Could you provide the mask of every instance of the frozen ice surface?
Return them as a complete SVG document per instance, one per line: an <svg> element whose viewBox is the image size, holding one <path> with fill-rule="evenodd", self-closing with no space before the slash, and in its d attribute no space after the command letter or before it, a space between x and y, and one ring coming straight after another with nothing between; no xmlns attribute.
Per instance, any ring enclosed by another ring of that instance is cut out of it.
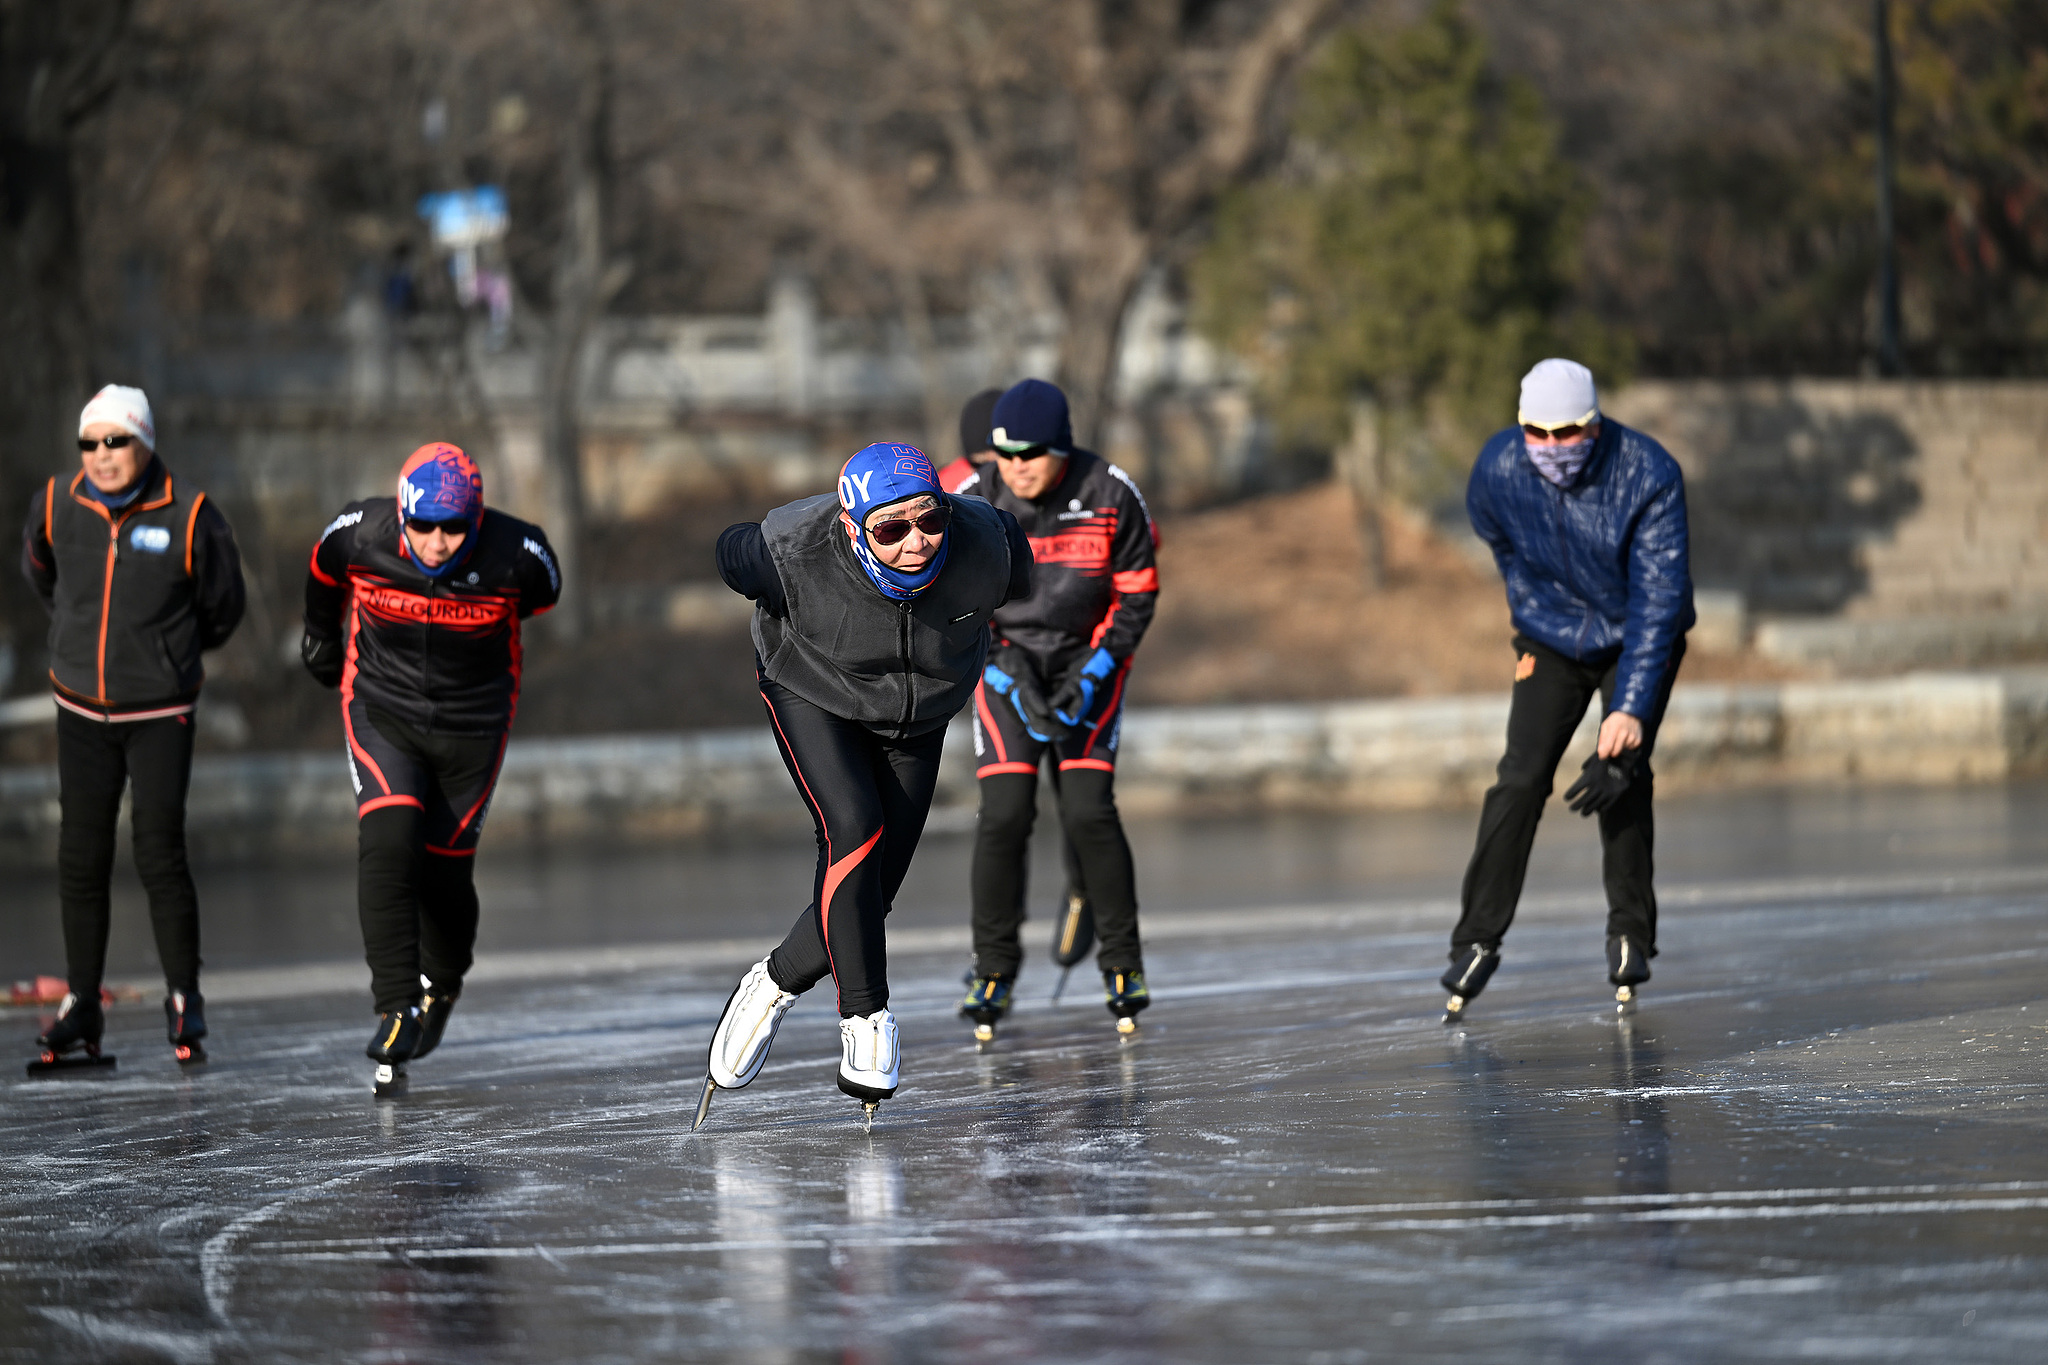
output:
<svg viewBox="0 0 2048 1365"><path fill-rule="evenodd" d="M366 997L228 991L212 1009L212 1065L182 1074L168 1056L154 999L111 1014L112 1079L0 1083L0 1360L167 1361L1693 1361L1811 1359L2010 1362L2048 1358L2048 867L2035 826L1915 822L1920 854L1892 858L1845 835L1829 865L1790 864L1738 816L1677 807L1663 827L1718 838L1726 875L1668 887L1657 970L1633 1019L1617 1020L1606 983L1596 878L1532 896L1491 986L1458 1028L1438 1024L1452 862L1427 900L1328 896L1313 874L1274 875L1272 903L1235 911L1187 892L1150 915L1152 1006L1135 1043L1120 1044L1089 979L1053 1010L1038 917L1017 1010L984 1055L952 1012L964 963L934 913L909 921L891 972L904 1041L903 1088L863 1134L856 1104L835 1091L836 1031L828 985L798 1003L758 1081L717 1098L703 1132L689 1133L715 1011L769 936L565 979L520 970L481 975L402 1101L370 1098ZM28 1057L29 1016L1 1015ZM1553 818L1554 834L1590 845L1585 827Z"/></svg>

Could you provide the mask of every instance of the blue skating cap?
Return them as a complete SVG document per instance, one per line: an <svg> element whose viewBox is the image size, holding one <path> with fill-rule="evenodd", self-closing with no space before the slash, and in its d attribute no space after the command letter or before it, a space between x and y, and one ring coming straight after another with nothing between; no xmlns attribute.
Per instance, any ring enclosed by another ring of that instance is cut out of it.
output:
<svg viewBox="0 0 2048 1365"><path fill-rule="evenodd" d="M866 446L847 461L838 480L838 497L841 507L858 523L864 524L866 515L875 508L927 494L944 502L944 493L930 459L920 450L907 444L882 442Z"/></svg>
<svg viewBox="0 0 2048 1365"><path fill-rule="evenodd" d="M1007 390L997 402L992 415L992 438L996 450L1010 452L1041 446L1065 453L1072 448L1073 440L1067 399L1058 387L1043 380L1025 379Z"/></svg>

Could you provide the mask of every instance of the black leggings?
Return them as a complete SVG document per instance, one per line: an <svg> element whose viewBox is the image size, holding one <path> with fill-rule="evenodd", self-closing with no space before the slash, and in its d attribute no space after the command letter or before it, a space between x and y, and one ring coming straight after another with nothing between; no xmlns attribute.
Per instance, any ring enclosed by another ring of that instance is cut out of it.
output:
<svg viewBox="0 0 2048 1365"><path fill-rule="evenodd" d="M976 971L982 975L1014 976L1023 960L1019 931L1025 916L1027 850L1036 812L1036 773L999 772L980 778L980 814L972 867L973 931ZM1055 773L1054 786L1064 838L1078 862L1099 933L1098 966L1105 971L1129 972L1143 969L1131 854L1121 825L1113 794L1114 772L1102 769L1068 767Z"/></svg>
<svg viewBox="0 0 2048 1365"><path fill-rule="evenodd" d="M1453 955L1474 943L1496 948L1513 921L1542 810L1552 791L1556 769L1596 690L1603 697L1603 718L1615 688L1617 663L1582 664L1519 634L1514 641L1520 666L1529 672L1514 683L1505 753L1498 766L1496 784L1486 794L1474 853L1464 881L1462 915L1452 934ZM1633 936L1655 955L1657 908L1653 887L1654 839L1652 752L1686 643L1682 635L1674 645L1649 716L1638 717L1644 730L1636 776L1620 800L1598 815L1608 916L1607 933Z"/></svg>
<svg viewBox="0 0 2048 1365"><path fill-rule="evenodd" d="M835 979L841 1017L868 1015L889 1004L884 923L919 842L935 789L946 727L908 739L884 739L862 724L834 714L763 678L759 685L781 755L814 820L818 849L812 899L769 960L769 974L779 988L800 995L829 974Z"/></svg>
<svg viewBox="0 0 2048 1365"><path fill-rule="evenodd" d="M137 871L147 893L158 954L169 990L197 993L200 964L197 898L187 859L184 831L193 743L191 714L128 722L97 722L60 708L57 721L60 786L59 885L70 991L96 1001L102 984L110 925L110 881L115 852L116 824L124 785L132 789L133 848Z"/></svg>
<svg viewBox="0 0 2048 1365"><path fill-rule="evenodd" d="M360 801L358 885L359 915L376 1008L381 1013L405 1008L420 995L422 973L443 990L457 989L470 968L480 912L473 880L475 847L505 745L503 735L454 735L422 732L380 710L371 709L350 730L351 744L362 749L355 762L371 759L393 790L420 795ZM461 840L450 838L449 830L466 811Z"/></svg>

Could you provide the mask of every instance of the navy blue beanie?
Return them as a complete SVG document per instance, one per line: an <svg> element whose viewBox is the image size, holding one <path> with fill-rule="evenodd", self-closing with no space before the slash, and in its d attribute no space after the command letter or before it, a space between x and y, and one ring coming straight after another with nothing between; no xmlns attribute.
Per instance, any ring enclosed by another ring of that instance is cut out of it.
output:
<svg viewBox="0 0 2048 1365"><path fill-rule="evenodd" d="M997 402L991 417L992 437L996 450L1014 452L1034 446L1044 446L1063 453L1072 450L1073 440L1067 400L1059 387L1042 380L1026 379L1007 390Z"/></svg>

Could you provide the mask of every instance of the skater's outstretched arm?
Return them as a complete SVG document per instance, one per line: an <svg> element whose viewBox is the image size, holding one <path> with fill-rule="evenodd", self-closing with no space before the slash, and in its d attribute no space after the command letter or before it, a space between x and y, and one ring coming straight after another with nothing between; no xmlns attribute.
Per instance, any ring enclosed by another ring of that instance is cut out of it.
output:
<svg viewBox="0 0 2048 1365"><path fill-rule="evenodd" d="M784 586L770 555L759 523L739 523L725 529L716 543L715 556L721 578L730 588L748 598L760 602L772 617L783 618L787 613L787 601Z"/></svg>

